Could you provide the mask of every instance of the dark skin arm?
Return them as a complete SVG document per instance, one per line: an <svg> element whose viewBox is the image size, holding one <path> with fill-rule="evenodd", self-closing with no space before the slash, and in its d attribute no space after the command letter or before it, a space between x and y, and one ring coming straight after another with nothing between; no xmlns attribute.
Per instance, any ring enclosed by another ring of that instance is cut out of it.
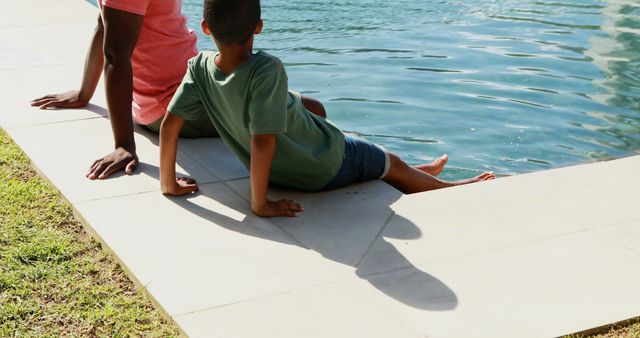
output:
<svg viewBox="0 0 640 338"><path fill-rule="evenodd" d="M103 179L120 170L124 169L127 174L131 174L137 165L138 161L133 134L133 123L131 117L131 109L133 80L131 60L131 56L136 45L144 17L134 14L105 7L103 11L103 15L98 17L98 22L86 58L83 78L80 90L75 90L60 94L47 95L31 102L31 106L38 106L42 109L53 108L77 108L86 106L94 93L103 70L105 75L106 96L115 144L115 150L109 154L95 161L90 168L86 175L89 179Z"/></svg>
<svg viewBox="0 0 640 338"><path fill-rule="evenodd" d="M250 174L251 193L252 197L251 204L252 209L255 214L262 217L273 217L284 216L295 217L297 212L303 212L303 207L298 203L285 199L274 201L267 199L267 193L270 168L276 146L276 139L274 135L252 135L251 140L251 151ZM162 193L166 195L179 196L192 193L198 190L195 180L188 178L176 177L175 167L176 161L177 146L179 133L184 121L183 119L168 112L162 122L160 133L160 177Z"/></svg>
<svg viewBox="0 0 640 338"><path fill-rule="evenodd" d="M275 135L269 134L263 135L251 135L250 179L251 191L251 206L254 213L259 216L264 217L277 217L282 216L295 217L297 212L303 212L303 207L299 204L291 200L285 199L274 201L267 199L267 194L270 170L273 157L276 147L276 139Z"/></svg>
<svg viewBox="0 0 640 338"><path fill-rule="evenodd" d="M192 178L177 178L175 169L179 132L185 120L168 112L162 121L160 132L160 171L161 191L166 195L180 196L194 192L198 190L197 183Z"/></svg>
<svg viewBox="0 0 640 338"><path fill-rule="evenodd" d="M126 174L131 174L137 165L138 161L134 139L131 107L133 87L133 78L131 56L138 39L144 17L139 15L105 7L103 11L104 35L104 69L106 97L115 144L115 150L102 158L95 161L86 176L91 179L103 179L120 170L124 169Z"/></svg>
<svg viewBox="0 0 640 338"><path fill-rule="evenodd" d="M39 107L42 109L53 108L77 108L86 106L92 97L99 81L102 71L104 59L103 50L103 46L104 28L101 16L99 14L96 27L93 33L91 43L86 56L82 82L79 90L74 90L59 94L50 94L31 101L31 105Z"/></svg>

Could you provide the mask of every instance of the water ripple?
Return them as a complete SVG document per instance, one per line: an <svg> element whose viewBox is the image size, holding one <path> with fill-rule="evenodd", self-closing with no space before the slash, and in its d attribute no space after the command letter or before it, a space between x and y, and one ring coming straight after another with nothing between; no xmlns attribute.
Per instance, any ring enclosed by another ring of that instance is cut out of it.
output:
<svg viewBox="0 0 640 338"><path fill-rule="evenodd" d="M392 104L404 104L403 102L391 100L376 100L364 98L355 98L345 97L341 97L339 98L335 98L329 99L329 101L334 102L339 102L343 101L352 102L365 102L371 103Z"/></svg>
<svg viewBox="0 0 640 338"><path fill-rule="evenodd" d="M503 161L512 162L527 162L541 165L550 167L551 165L552 167L552 163L549 162L541 159L529 158L521 158L517 159L507 158L502 158Z"/></svg>
<svg viewBox="0 0 640 338"><path fill-rule="evenodd" d="M404 69L410 70L441 73L470 73L474 71L464 70L443 69L437 68L417 67L408 67Z"/></svg>
<svg viewBox="0 0 640 338"><path fill-rule="evenodd" d="M551 109L552 107L545 105L536 103L529 101L518 99L506 99L507 101L515 103L527 105L535 107L543 108L547 109Z"/></svg>
<svg viewBox="0 0 640 338"><path fill-rule="evenodd" d="M569 3L549 2L534 2L535 5L552 6L560 7L579 8L586 8L601 9L606 8L602 5L594 4L581 4Z"/></svg>
<svg viewBox="0 0 640 338"><path fill-rule="evenodd" d="M489 17L493 19L513 21L520 21L536 23L540 24L547 25L562 27L577 29L592 30L599 30L601 27L598 25L579 25L573 24L561 23L545 20L536 19L510 16L496 15L490 15Z"/></svg>
<svg viewBox="0 0 640 338"><path fill-rule="evenodd" d="M346 133L354 134L361 137L382 138L397 140L404 141L421 143L434 144L442 143L437 140L413 137L393 135L381 134L369 133L365 133L353 131L349 131L345 130Z"/></svg>
<svg viewBox="0 0 640 338"><path fill-rule="evenodd" d="M300 62L298 63L284 63L285 67L289 67L306 66L336 66L337 64L330 63L314 62Z"/></svg>

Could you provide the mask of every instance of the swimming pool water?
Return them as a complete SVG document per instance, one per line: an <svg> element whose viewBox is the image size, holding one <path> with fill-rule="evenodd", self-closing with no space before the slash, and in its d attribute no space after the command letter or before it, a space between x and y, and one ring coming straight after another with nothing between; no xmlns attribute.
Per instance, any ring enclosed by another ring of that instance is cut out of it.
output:
<svg viewBox="0 0 640 338"><path fill-rule="evenodd" d="M262 0L265 29L256 39L256 48L278 56L286 64L291 89L316 97L325 104L330 118L345 130L357 132L397 153L413 164L429 161L443 153L450 154L450 169L443 174L446 179L465 177L479 170L490 170L507 175L626 156L640 153L640 0L391 0ZM200 50L215 50L213 43L200 32L199 23L202 16L202 0L184 0L184 10L190 25L199 35Z"/></svg>

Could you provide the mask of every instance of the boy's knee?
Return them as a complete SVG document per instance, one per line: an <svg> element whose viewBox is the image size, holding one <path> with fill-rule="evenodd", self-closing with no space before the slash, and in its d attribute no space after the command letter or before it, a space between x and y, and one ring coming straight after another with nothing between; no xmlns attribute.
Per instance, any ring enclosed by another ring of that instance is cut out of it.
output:
<svg viewBox="0 0 640 338"><path fill-rule="evenodd" d="M393 179L399 175L403 175L409 167L409 165L398 156L397 155L392 153L388 153L390 162L389 165L389 172L386 177L387 178Z"/></svg>
<svg viewBox="0 0 640 338"><path fill-rule="evenodd" d="M326 117L326 111L322 103L317 100L313 98L301 95L301 99L304 107L311 112L316 115L327 118Z"/></svg>
<svg viewBox="0 0 640 338"><path fill-rule="evenodd" d="M322 103L318 102L320 101L315 101L317 102L317 110L316 115L318 115L322 117L326 118L327 116L325 108Z"/></svg>
<svg viewBox="0 0 640 338"><path fill-rule="evenodd" d="M393 153L389 153L390 165L391 168L395 167L397 167L395 168L408 166L399 156Z"/></svg>

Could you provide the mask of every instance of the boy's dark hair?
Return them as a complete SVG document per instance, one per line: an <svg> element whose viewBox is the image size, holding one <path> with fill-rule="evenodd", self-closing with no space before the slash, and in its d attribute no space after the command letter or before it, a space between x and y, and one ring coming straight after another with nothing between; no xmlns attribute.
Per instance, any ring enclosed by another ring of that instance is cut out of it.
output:
<svg viewBox="0 0 640 338"><path fill-rule="evenodd" d="M223 45L238 45L243 44L251 38L260 19L261 13L260 0L205 0L204 7L204 20L211 31L215 39Z"/></svg>

